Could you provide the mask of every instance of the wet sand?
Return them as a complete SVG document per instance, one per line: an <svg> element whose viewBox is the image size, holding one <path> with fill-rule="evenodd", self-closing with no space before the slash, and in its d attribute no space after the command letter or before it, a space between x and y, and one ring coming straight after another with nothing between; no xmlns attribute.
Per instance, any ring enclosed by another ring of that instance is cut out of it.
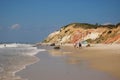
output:
<svg viewBox="0 0 120 80"><path fill-rule="evenodd" d="M95 44L90 47L80 49L82 50L76 49L71 48L73 47L69 47L70 48L68 49L68 47L65 47L64 48L65 51L68 50L71 50L72 53L77 53L75 54L69 54L69 56L76 57L78 57L82 59L83 60L88 61L90 67L94 69L100 70L106 72L108 72L106 73L116 77L120 79L120 61L119 63L120 59L120 45L118 44Z"/></svg>
<svg viewBox="0 0 120 80"><path fill-rule="evenodd" d="M42 48L47 48L48 51L46 51L39 53L36 55L40 60L40 61L36 63L26 67L27 68L15 74L20 76L24 79L33 80L120 80L120 62L119 64L120 58L120 46L118 45L105 45L99 44L101 45L92 45L91 47L83 48L85 47L78 49L79 48L74 48L71 46L62 46L60 50L55 50L49 47L39 47Z"/></svg>

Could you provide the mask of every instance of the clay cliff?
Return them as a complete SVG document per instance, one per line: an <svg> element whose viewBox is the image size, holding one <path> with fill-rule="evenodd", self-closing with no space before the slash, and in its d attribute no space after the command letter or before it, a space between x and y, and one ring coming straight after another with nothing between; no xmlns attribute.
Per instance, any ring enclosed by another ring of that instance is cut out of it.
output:
<svg viewBox="0 0 120 80"><path fill-rule="evenodd" d="M50 34L48 36L43 42L48 43L74 43L78 41L82 41L84 40L90 43L107 43L105 44L114 43L120 43L120 23L119 23L115 25L110 24L106 25L93 24L83 23L72 23L70 24L69 24L65 26L61 27L61 29Z"/></svg>

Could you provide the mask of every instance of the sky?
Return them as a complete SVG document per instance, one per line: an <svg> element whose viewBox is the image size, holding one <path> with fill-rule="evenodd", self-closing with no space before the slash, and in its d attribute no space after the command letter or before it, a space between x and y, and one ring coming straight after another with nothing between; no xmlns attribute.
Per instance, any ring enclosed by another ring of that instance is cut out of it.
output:
<svg viewBox="0 0 120 80"><path fill-rule="evenodd" d="M39 42L43 40L52 32L56 30L59 30L61 27L71 23L77 22L84 23L97 24L95 23L104 24L109 23L116 24L120 22L120 0L0 0L0 42L30 42L34 43Z"/></svg>

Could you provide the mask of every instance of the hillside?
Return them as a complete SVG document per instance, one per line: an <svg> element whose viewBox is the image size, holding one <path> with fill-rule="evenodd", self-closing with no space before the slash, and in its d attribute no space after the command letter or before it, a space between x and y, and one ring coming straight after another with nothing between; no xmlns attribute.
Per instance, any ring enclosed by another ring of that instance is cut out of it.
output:
<svg viewBox="0 0 120 80"><path fill-rule="evenodd" d="M48 36L43 42L48 43L75 43L77 41L81 41L85 40L89 42L90 43L108 43L106 44L111 43L120 43L120 23L119 23L115 25L110 24L108 25L91 24L85 23L73 23L69 24L65 26L61 27L61 29L50 34Z"/></svg>

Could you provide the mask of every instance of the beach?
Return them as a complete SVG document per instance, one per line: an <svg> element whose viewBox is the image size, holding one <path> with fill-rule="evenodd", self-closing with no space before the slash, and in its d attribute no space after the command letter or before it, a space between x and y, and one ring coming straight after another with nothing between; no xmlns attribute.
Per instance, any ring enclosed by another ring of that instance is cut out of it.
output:
<svg viewBox="0 0 120 80"><path fill-rule="evenodd" d="M65 45L61 46L61 49L57 50L53 49L53 47L49 46L39 46L40 49L46 49L46 51L41 52L36 55L36 57L40 59L39 61L31 65L26 67L27 68L16 73L16 75L21 77L22 79L35 80L73 80L120 80L120 62L119 64L120 58L120 45L118 44L92 44L90 47L74 48L73 45Z"/></svg>
<svg viewBox="0 0 120 80"><path fill-rule="evenodd" d="M0 80L120 80L120 0L57 0L0 0Z"/></svg>
<svg viewBox="0 0 120 80"><path fill-rule="evenodd" d="M94 69L100 70L108 73L109 74L114 76L120 79L120 62L119 64L120 58L120 45L118 44L94 44L90 47L86 48L84 48L81 50L76 49L72 50L74 48L68 47L70 48L69 51L70 49L72 53L73 50L73 53L78 53L76 54L71 54L68 56L77 57L81 58L81 59L89 62L89 66Z"/></svg>

